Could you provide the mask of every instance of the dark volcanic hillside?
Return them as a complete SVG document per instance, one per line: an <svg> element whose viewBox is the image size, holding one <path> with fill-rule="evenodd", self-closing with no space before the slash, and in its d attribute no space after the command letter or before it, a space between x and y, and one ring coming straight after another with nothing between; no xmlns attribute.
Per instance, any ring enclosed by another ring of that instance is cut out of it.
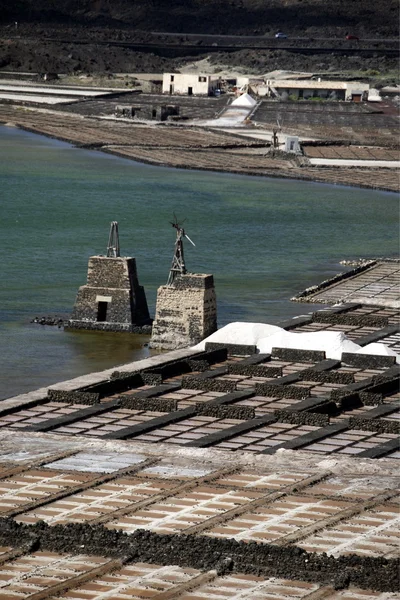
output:
<svg viewBox="0 0 400 600"><path fill-rule="evenodd" d="M4 25L16 21L20 23L101 26L135 29L146 31L196 32L222 34L242 34L265 33L280 29L293 33L337 35L349 30L355 30L359 36L396 36L398 32L398 0L296 0L93 0L13 0L0 0L0 23Z"/></svg>
<svg viewBox="0 0 400 600"><path fill-rule="evenodd" d="M385 76L389 85L396 82L397 51L395 42L398 32L398 0L269 0L13 0L0 0L0 69L6 71L74 73L150 72L155 73L171 70L211 54L213 63L242 67L258 74L278 68L313 71L360 71ZM290 36L288 40L275 40L274 35L280 29ZM344 39L347 32L359 36L361 42ZM253 35L251 42L244 39L220 36ZM207 34L214 34L215 38L207 38ZM366 46L368 51L358 51Z"/></svg>

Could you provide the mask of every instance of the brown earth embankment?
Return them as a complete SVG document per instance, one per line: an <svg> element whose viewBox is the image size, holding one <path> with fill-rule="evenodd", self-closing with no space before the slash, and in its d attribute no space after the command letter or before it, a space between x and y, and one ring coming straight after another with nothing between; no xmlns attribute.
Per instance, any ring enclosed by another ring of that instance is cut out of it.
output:
<svg viewBox="0 0 400 600"><path fill-rule="evenodd" d="M174 127L137 125L94 119L55 111L27 109L13 105L2 104L0 108L0 123L4 124L8 123L35 133L69 142L73 144L114 154L126 158L159 166L226 172L247 175L297 179L398 192L399 176L397 169L368 168L353 167L347 168L301 166L295 157L291 158L284 156L275 158L268 156L268 148L260 148L259 141L220 132L211 132L193 127Z"/></svg>

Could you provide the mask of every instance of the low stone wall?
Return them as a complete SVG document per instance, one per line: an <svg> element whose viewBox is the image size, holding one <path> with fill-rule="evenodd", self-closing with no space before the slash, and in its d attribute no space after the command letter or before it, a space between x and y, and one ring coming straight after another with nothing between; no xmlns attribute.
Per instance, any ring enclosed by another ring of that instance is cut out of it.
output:
<svg viewBox="0 0 400 600"><path fill-rule="evenodd" d="M300 292L295 296L291 298L292 301L303 302L313 302L314 300L312 296L335 283L339 282L352 277L364 271L369 269L377 264L377 260L372 260L365 264L359 266L349 271L343 273L339 273L315 286L312 286L301 292Z"/></svg>
<svg viewBox="0 0 400 600"><path fill-rule="evenodd" d="M386 368L395 365L396 360L396 356L389 356L373 355L361 354L349 353L343 352L341 359L342 363L346 365L358 368L367 369Z"/></svg>
<svg viewBox="0 0 400 600"><path fill-rule="evenodd" d="M142 375L146 383L148 383L148 379L150 376L154 376L158 375L162 381L169 378L179 376L192 371L189 361L185 360L181 360L179 361L175 361L155 368L142 371ZM208 361L207 363L208 367L209 365Z"/></svg>
<svg viewBox="0 0 400 600"><path fill-rule="evenodd" d="M202 372L206 371L209 367L210 365L208 361L204 360L188 359L188 364L192 372L193 371Z"/></svg>
<svg viewBox="0 0 400 600"><path fill-rule="evenodd" d="M47 397L49 401L55 402L77 404L92 405L96 404L100 402L100 393L94 393L78 391L68 391L49 389L47 393Z"/></svg>
<svg viewBox="0 0 400 600"><path fill-rule="evenodd" d="M163 380L163 378L161 374L160 373L156 373L152 371L143 371L141 374L144 384L149 385L156 386L161 384Z"/></svg>
<svg viewBox="0 0 400 600"><path fill-rule="evenodd" d="M308 381L326 383L342 384L346 385L349 384L354 383L354 374L350 373L343 372L329 371L319 371L312 369L306 369L300 372L299 371L300 380L304 381Z"/></svg>
<svg viewBox="0 0 400 600"><path fill-rule="evenodd" d="M125 377L113 377L108 380L82 388L82 391L87 392L96 393L100 394L100 398L115 394L124 392L136 387L139 387L143 385L143 379L141 373L135 372L137 373L131 373Z"/></svg>
<svg viewBox="0 0 400 600"><path fill-rule="evenodd" d="M67 330L85 330L100 331L118 333L131 333L136 334L151 335L152 329L152 325L145 325L141 326L122 323L100 322L96 322L82 321L74 319L69 319L66 323L64 327Z"/></svg>
<svg viewBox="0 0 400 600"><path fill-rule="evenodd" d="M372 406L379 405L383 403L383 395L379 393L363 392L359 392L359 397L361 401L364 406Z"/></svg>
<svg viewBox="0 0 400 600"><path fill-rule="evenodd" d="M335 403L339 410L347 410L363 406L358 392L346 392L344 389L341 394L339 390L331 390L331 398Z"/></svg>
<svg viewBox="0 0 400 600"><path fill-rule="evenodd" d="M280 409L273 411L279 422L292 424L315 426L319 427L323 427L329 424L330 420L328 415L319 413L308 412L302 411L303 412L288 411L283 409Z"/></svg>
<svg viewBox="0 0 400 600"><path fill-rule="evenodd" d="M365 431L371 431L379 433L393 434L398 435L400 434L400 424L399 422L386 419L370 419L359 417L354 416L349 418L349 424L350 428Z"/></svg>
<svg viewBox="0 0 400 600"><path fill-rule="evenodd" d="M230 419L247 420L255 418L255 410L251 407L240 405L234 405L230 406L224 405L212 405L205 403L198 403L195 405L196 415L208 416L220 419Z"/></svg>
<svg viewBox="0 0 400 600"><path fill-rule="evenodd" d="M377 404L382 404L384 395L395 393L399 388L399 377L393 377L390 379L380 378L380 376L373 376L373 377L356 383L350 384L345 387L337 389L331 391L330 398L340 406L356 407L362 404L368 405Z"/></svg>
<svg viewBox="0 0 400 600"><path fill-rule="evenodd" d="M304 399L297 403L283 410L290 412L300 412L302 411L316 413L320 413L333 416L338 414L336 403L331 400L325 397L315 398L317 397L311 397Z"/></svg>
<svg viewBox="0 0 400 600"><path fill-rule="evenodd" d="M285 348L272 348L271 355L272 357L287 361L300 362L319 362L326 359L325 351L308 350Z"/></svg>
<svg viewBox="0 0 400 600"><path fill-rule="evenodd" d="M204 535L162 534L140 529L130 535L118 530L111 530L102 525L75 523L50 526L41 520L33 525L20 524L9 518L0 518L0 541L3 546L27 547L59 553L81 554L83 547L85 554L118 558L124 558L129 562L147 562L163 565L176 565L204 570L216 569L221 574L231 572L316 582L342 589L351 585L359 588L385 592L395 592L399 590L399 560L350 554L336 558L325 553L309 553L297 546L281 546L265 543L237 541L233 539L222 539Z"/></svg>
<svg viewBox="0 0 400 600"><path fill-rule="evenodd" d="M282 367L275 367L264 365L252 365L246 364L234 363L228 365L228 372L232 374L254 377L282 377Z"/></svg>
<svg viewBox="0 0 400 600"><path fill-rule="evenodd" d="M177 400L164 398L137 398L130 396L120 396L119 399L121 403L121 408L136 410L152 411L159 412L166 412L166 413L177 410Z"/></svg>
<svg viewBox="0 0 400 600"><path fill-rule="evenodd" d="M225 348L227 349L228 355L233 356L246 356L250 355L257 354L258 350L256 345L227 344L214 342L206 342L205 346L206 350L220 349Z"/></svg>
<svg viewBox="0 0 400 600"><path fill-rule="evenodd" d="M207 378L203 379L195 376L185 376L182 380L182 389L190 389L206 391L225 392L232 392L236 390L236 382L228 380L220 379Z"/></svg>
<svg viewBox="0 0 400 600"><path fill-rule="evenodd" d="M301 400L302 399L310 397L310 390L302 387L298 387L293 385L275 385L272 383L263 383L255 385L255 394L263 396L281 398L292 398Z"/></svg>
<svg viewBox="0 0 400 600"><path fill-rule="evenodd" d="M370 315L366 316L342 313L329 313L329 311L320 311L313 313L312 318L313 322L333 324L334 325L344 325L364 327L384 327L388 325L388 318L383 316L378 316Z"/></svg>

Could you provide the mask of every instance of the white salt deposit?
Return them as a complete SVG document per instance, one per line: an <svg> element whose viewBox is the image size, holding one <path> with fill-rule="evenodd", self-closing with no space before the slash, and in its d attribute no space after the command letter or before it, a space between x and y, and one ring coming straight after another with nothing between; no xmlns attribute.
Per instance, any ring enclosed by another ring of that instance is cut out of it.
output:
<svg viewBox="0 0 400 600"><path fill-rule="evenodd" d="M385 356L396 356L396 362L400 364L400 356L391 349L387 347L382 343L371 343L359 349L357 353L374 355Z"/></svg>
<svg viewBox="0 0 400 600"><path fill-rule="evenodd" d="M325 351L327 358L340 360L343 352L365 354L374 354L398 357L396 362L400 363L400 357L394 351L380 343L375 343L362 347L348 339L343 332L331 331L325 331L297 333L287 331L277 326L260 323L233 322L220 329L194 347L197 350L204 350L206 342L213 342L225 344L256 345L260 353L270 353L273 347Z"/></svg>
<svg viewBox="0 0 400 600"><path fill-rule="evenodd" d="M96 96L104 94L104 91L84 89L84 88L79 89L69 88L42 86L30 86L5 84L1 83L0 86L0 90L5 92L18 94L25 93L32 93L42 95L49 95L53 94L59 96L65 95L72 96Z"/></svg>
<svg viewBox="0 0 400 600"><path fill-rule="evenodd" d="M270 353L273 347L325 351L327 358L340 359L342 352L355 352L359 350L360 346L351 341L341 332L323 331L307 333L295 333L281 329L279 333L259 341L258 347L262 353Z"/></svg>
<svg viewBox="0 0 400 600"><path fill-rule="evenodd" d="M244 93L236 99L231 103L231 106L239 106L252 107L256 105L257 103L249 94L245 93Z"/></svg>
<svg viewBox="0 0 400 600"><path fill-rule="evenodd" d="M283 330L277 326L267 324L246 322L233 322L218 330L194 347L199 350L204 350L206 342L222 343L227 344L256 345L258 348L258 343L260 339L265 338Z"/></svg>
<svg viewBox="0 0 400 600"><path fill-rule="evenodd" d="M72 102L76 102L76 99L68 98L57 96L53 96L33 94L25 94L2 92L0 90L0 99L5 100L10 100L24 102L31 102L43 104L59 104Z"/></svg>

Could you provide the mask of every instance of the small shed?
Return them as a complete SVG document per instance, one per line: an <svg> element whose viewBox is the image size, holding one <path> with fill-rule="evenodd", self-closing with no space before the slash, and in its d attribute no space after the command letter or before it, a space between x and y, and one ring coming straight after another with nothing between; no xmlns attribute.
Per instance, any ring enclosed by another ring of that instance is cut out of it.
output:
<svg viewBox="0 0 400 600"><path fill-rule="evenodd" d="M286 136L285 143L285 152L297 154L300 153L300 149L299 140L298 136Z"/></svg>

